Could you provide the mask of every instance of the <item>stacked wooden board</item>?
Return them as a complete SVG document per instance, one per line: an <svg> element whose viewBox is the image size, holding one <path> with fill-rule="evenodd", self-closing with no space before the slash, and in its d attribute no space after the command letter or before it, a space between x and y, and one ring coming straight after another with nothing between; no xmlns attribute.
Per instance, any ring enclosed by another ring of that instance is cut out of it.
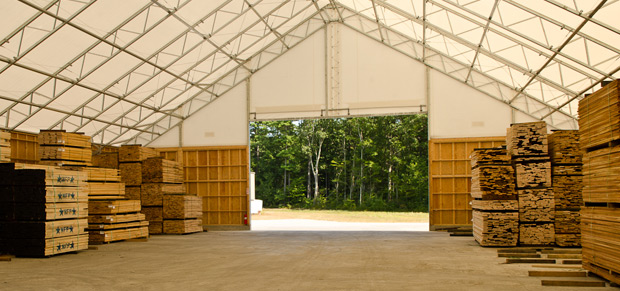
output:
<svg viewBox="0 0 620 291"><path fill-rule="evenodd" d="M38 156L42 164L59 166L70 165L91 165L92 155L90 136L78 133L69 133L62 130L41 130L38 137L39 145Z"/></svg>
<svg viewBox="0 0 620 291"><path fill-rule="evenodd" d="M183 171L180 163L164 159L160 157L151 157L142 162L142 175L141 200L144 207L144 212L151 225L150 228L151 234L159 234L163 233L180 234L202 231L202 213L197 213L202 211L201 199L196 196L187 195L183 183Z"/></svg>
<svg viewBox="0 0 620 291"><path fill-rule="evenodd" d="M88 249L88 235L86 231L88 211L88 189L85 185L86 173L79 171L72 171L50 166L6 163L0 165L0 253L8 253L19 256L45 257L70 252Z"/></svg>
<svg viewBox="0 0 620 291"><path fill-rule="evenodd" d="M0 131L0 162L10 162L11 160L11 133L9 132L4 131Z"/></svg>
<svg viewBox="0 0 620 291"><path fill-rule="evenodd" d="M89 177L90 199L89 205L91 214L88 219L88 230L90 234L90 244L98 244L130 239L147 237L148 233L144 235L144 230L148 228L148 221L146 221L143 214L139 213L140 209L140 205L139 200L128 200L125 196L125 187L121 180L119 170L107 168L84 168Z"/></svg>
<svg viewBox="0 0 620 291"><path fill-rule="evenodd" d="M557 130L548 136L549 151L552 164L552 174L555 216L554 224L555 232L555 241L556 245L564 247L577 247L581 245L580 217L579 212L583 201L581 193L582 184L582 156L579 145L579 132L575 130Z"/></svg>
<svg viewBox="0 0 620 291"><path fill-rule="evenodd" d="M199 232L203 232L202 222L203 210L201 197L194 195L164 195L163 200L163 233L168 234L185 234Z"/></svg>
<svg viewBox="0 0 620 291"><path fill-rule="evenodd" d="M141 200L142 170L142 162L148 158L157 156L156 150L152 148L144 147L140 145L124 145L120 147L119 151L116 155L112 154L105 155L105 163L109 165L114 165L114 158L117 157L117 161L116 163L121 173L122 182L124 182L126 186L126 196L128 199Z"/></svg>
<svg viewBox="0 0 620 291"><path fill-rule="evenodd" d="M616 80L603 85L601 89L586 97L579 102L579 127L580 143L583 154L583 197L584 205L581 210L581 241L583 252L583 268L615 283L620 285L620 229L620 156L620 83Z"/></svg>
<svg viewBox="0 0 620 291"><path fill-rule="evenodd" d="M551 245L555 243L554 218L554 201L552 189L551 166L548 149L547 129L545 121L526 123L512 124L507 131L507 145L508 153L511 157L516 177L516 184L519 203L519 245Z"/></svg>
<svg viewBox="0 0 620 291"><path fill-rule="evenodd" d="M144 215L140 213L141 208L139 200L95 200L89 202L89 210L91 214L89 217L89 226L90 240L91 244L97 244L148 237L148 221L146 221Z"/></svg>
<svg viewBox="0 0 620 291"><path fill-rule="evenodd" d="M470 156L472 169L472 183L471 188L473 216L473 232L475 240L482 246L517 246L519 232L518 217L518 203L515 188L514 170L511 165L506 149L500 148L476 149Z"/></svg>

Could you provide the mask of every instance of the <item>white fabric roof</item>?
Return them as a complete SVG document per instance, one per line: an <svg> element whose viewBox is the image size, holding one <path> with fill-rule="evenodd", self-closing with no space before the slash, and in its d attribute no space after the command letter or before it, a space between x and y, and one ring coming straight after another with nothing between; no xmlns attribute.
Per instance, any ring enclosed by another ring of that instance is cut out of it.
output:
<svg viewBox="0 0 620 291"><path fill-rule="evenodd" d="M616 1L568 0L314 0L131 0L13 0L3 4L0 20L0 128L36 132L40 129L61 129L84 132L100 143L111 144L154 139L229 90L330 22L339 22L460 81L465 83L525 114L557 125L577 117L577 98L596 89L600 81L620 77L620 3Z"/></svg>

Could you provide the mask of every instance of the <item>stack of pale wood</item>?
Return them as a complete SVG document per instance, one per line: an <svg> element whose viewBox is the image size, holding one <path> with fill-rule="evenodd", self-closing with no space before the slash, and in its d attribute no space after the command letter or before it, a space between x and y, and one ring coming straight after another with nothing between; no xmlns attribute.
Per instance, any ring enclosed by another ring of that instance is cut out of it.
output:
<svg viewBox="0 0 620 291"><path fill-rule="evenodd" d="M88 249L88 235L86 231L88 211L88 189L85 185L86 173L79 171L71 171L51 166L7 163L0 165L0 253L7 253L19 256L44 257L70 252Z"/></svg>
<svg viewBox="0 0 620 291"><path fill-rule="evenodd" d="M10 162L11 160L11 147L10 143L11 137L11 133L9 132L4 131L0 131L0 162Z"/></svg>
<svg viewBox="0 0 620 291"><path fill-rule="evenodd" d="M146 210L143 213L147 214L147 219L150 223L150 234L157 234L165 233L164 227L165 221L164 197L171 195L179 195L181 198L186 193L183 181L183 171L180 163L164 159L160 157L151 157L143 161L142 166L142 174L141 197L142 204Z"/></svg>
<svg viewBox="0 0 620 291"><path fill-rule="evenodd" d="M80 133L69 133L63 130L41 130L38 137L39 145L39 149L38 156L42 164L59 166L70 165L79 165L86 166L91 165L92 157L92 153L90 137Z"/></svg>
<svg viewBox="0 0 620 291"><path fill-rule="evenodd" d="M620 283L620 228L620 164L620 83L616 80L603 85L601 89L586 97L579 102L579 125L580 143L583 153L583 200L585 205L581 210L581 239L583 258L583 267L592 272L619 285Z"/></svg>
<svg viewBox="0 0 620 291"><path fill-rule="evenodd" d="M551 165L548 148L547 127L545 122L533 122L529 123L512 124L507 131L507 148L515 170L517 190L519 205L519 245L551 245L555 243L554 218L554 198L552 190Z"/></svg>
<svg viewBox="0 0 620 291"><path fill-rule="evenodd" d="M168 234L185 234L199 232L203 231L202 223L203 209L201 197L194 195L164 195L163 200L163 233Z"/></svg>
<svg viewBox="0 0 620 291"><path fill-rule="evenodd" d="M126 197L129 199L141 200L142 170L142 164L146 159L157 156L156 150L152 148L144 147L140 145L122 145L117 155L118 159L118 168L120 169L122 182L124 182L126 187ZM109 160L113 159L115 155L110 155ZM109 165L113 163L108 160Z"/></svg>
<svg viewBox="0 0 620 291"><path fill-rule="evenodd" d="M482 246L517 246L519 230L518 219L518 202L516 198L514 172L505 148L493 148L491 149L475 149L470 157L472 168L472 180L471 189L473 216L473 232L475 240Z"/></svg>
<svg viewBox="0 0 620 291"><path fill-rule="evenodd" d="M99 244L117 241L148 237L148 221L146 221L144 215L140 213L141 208L139 200L122 200L95 200L89 202L89 211L91 214L88 219L89 224L88 228L90 235L90 244Z"/></svg>
<svg viewBox="0 0 620 291"><path fill-rule="evenodd" d="M88 167L82 169L88 174L89 200L104 200L125 199L125 187L124 183L120 182L121 178L120 177L119 170L115 169L103 168Z"/></svg>
<svg viewBox="0 0 620 291"><path fill-rule="evenodd" d="M576 130L557 130L548 136L549 140L549 149L552 165L552 173L555 214L555 239L556 245L566 247L577 247L581 245L580 241L581 237L579 209L583 203L582 194L582 155L579 145L579 132Z"/></svg>

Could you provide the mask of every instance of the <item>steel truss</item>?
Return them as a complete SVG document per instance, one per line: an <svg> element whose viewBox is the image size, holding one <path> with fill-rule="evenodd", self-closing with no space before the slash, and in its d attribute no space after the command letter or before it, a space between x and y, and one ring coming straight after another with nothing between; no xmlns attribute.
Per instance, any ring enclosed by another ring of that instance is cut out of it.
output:
<svg viewBox="0 0 620 291"><path fill-rule="evenodd" d="M487 96L504 103L515 111L535 119L544 120L555 128L576 128L577 101L584 93L591 92L601 81L617 77L620 70L620 28L601 16L620 7L619 1L572 1L544 0L532 7L515 0L297 0L265 1L261 0L177 1L153 0L132 1L130 14L104 31L90 26L84 15L106 6L104 1L51 0L47 1L19 0L15 5L27 14L21 23L13 25L0 40L0 85L7 88L0 88L0 125L11 130L36 130L28 126L36 120L49 119L48 128L87 132L95 142L103 144L137 143L148 144L232 89L297 45L332 23L352 29L477 90ZM43 51L59 46L58 38L69 34L78 36L79 50L65 53L62 64L35 62ZM562 15L562 19L551 18L545 8ZM604 37L597 36L594 32L601 32Z"/></svg>

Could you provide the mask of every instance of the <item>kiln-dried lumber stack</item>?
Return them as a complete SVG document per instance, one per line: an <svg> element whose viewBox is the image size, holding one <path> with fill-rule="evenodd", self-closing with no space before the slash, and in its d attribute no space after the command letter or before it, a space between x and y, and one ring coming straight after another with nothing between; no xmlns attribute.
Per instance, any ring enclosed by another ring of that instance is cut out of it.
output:
<svg viewBox="0 0 620 291"><path fill-rule="evenodd" d="M91 165L92 155L90 137L80 133L69 133L62 130L41 130L38 137L39 145L39 149L38 156L43 164L60 166L67 165Z"/></svg>
<svg viewBox="0 0 620 291"><path fill-rule="evenodd" d="M199 232L203 232L202 223L203 210L201 197L194 195L164 195L163 204L163 233L168 234L185 234Z"/></svg>
<svg viewBox="0 0 620 291"><path fill-rule="evenodd" d="M93 166L97 167L106 168L119 169L119 156L118 152L103 152L105 153L100 153L92 156L92 162Z"/></svg>
<svg viewBox="0 0 620 291"><path fill-rule="evenodd" d="M11 134L10 132L2 131L0 131L0 162L10 162L11 160L11 145L10 147Z"/></svg>
<svg viewBox="0 0 620 291"><path fill-rule="evenodd" d="M580 145L583 152L583 200L585 205L581 210L581 237L584 268L615 283L620 284L620 220L620 174L620 93L619 84L616 80L605 85L599 90L581 100L579 106Z"/></svg>
<svg viewBox="0 0 620 291"><path fill-rule="evenodd" d="M167 195L182 195L186 192L183 183L183 171L180 163L164 159L160 157L151 157L142 162L142 176L141 197L142 205L153 209L146 210L147 219L154 219L149 221L153 224L151 227L151 234L156 234L165 233L165 219L161 218L164 212L164 197ZM177 221L168 223L170 231L174 231L184 233L187 228L185 224L181 225ZM193 229L196 229L197 222L188 222L193 224Z"/></svg>
<svg viewBox="0 0 620 291"><path fill-rule="evenodd" d="M555 215L555 237L556 245L566 247L577 247L581 245L580 240L581 236L579 212L583 201L581 192L582 188L582 155L579 145L579 131L575 130L555 130L549 137L549 149L552 165L552 173Z"/></svg>
<svg viewBox="0 0 620 291"><path fill-rule="evenodd" d="M580 100L578 109L579 119L580 145L581 149L587 150L603 146L610 142L620 140L620 84L618 80L614 80L592 94Z"/></svg>
<svg viewBox="0 0 620 291"><path fill-rule="evenodd" d="M49 166L18 164L7 163L0 165L0 253L8 253L19 256L45 257L53 255L87 249L88 245L88 236L85 230L87 225L88 207L88 189L85 185L86 174L82 172L66 170Z"/></svg>
<svg viewBox="0 0 620 291"><path fill-rule="evenodd" d="M537 122L514 124L507 130L507 149L512 161L515 171L517 192L519 203L519 245L551 245L555 243L554 232L554 201L552 189L551 166L549 154L546 122Z"/></svg>
<svg viewBox="0 0 620 291"><path fill-rule="evenodd" d="M146 221L144 215L140 213L141 208L139 200L100 200L89 202L89 209L90 213L88 230L90 235L90 244L98 244L124 240L148 237L148 221Z"/></svg>
<svg viewBox="0 0 620 291"><path fill-rule="evenodd" d="M493 148L491 149L475 149L471 155L472 175L471 195L474 199L471 204L473 211L473 232L475 240L482 246L516 246L518 239L518 202L516 198L514 172L505 148Z"/></svg>
<svg viewBox="0 0 620 291"><path fill-rule="evenodd" d="M126 188L126 194L129 199L134 199L141 200L142 170L142 162L148 158L156 157L157 153L155 149L151 148L143 147L140 145L122 145L116 155L117 159L117 167L120 169L122 180L125 184ZM106 161L107 164L113 164L109 161Z"/></svg>
<svg viewBox="0 0 620 291"><path fill-rule="evenodd" d="M106 168L97 168L92 167L83 169L88 175L89 196L90 200L104 200L125 199L125 184L120 182L120 177L119 170Z"/></svg>

